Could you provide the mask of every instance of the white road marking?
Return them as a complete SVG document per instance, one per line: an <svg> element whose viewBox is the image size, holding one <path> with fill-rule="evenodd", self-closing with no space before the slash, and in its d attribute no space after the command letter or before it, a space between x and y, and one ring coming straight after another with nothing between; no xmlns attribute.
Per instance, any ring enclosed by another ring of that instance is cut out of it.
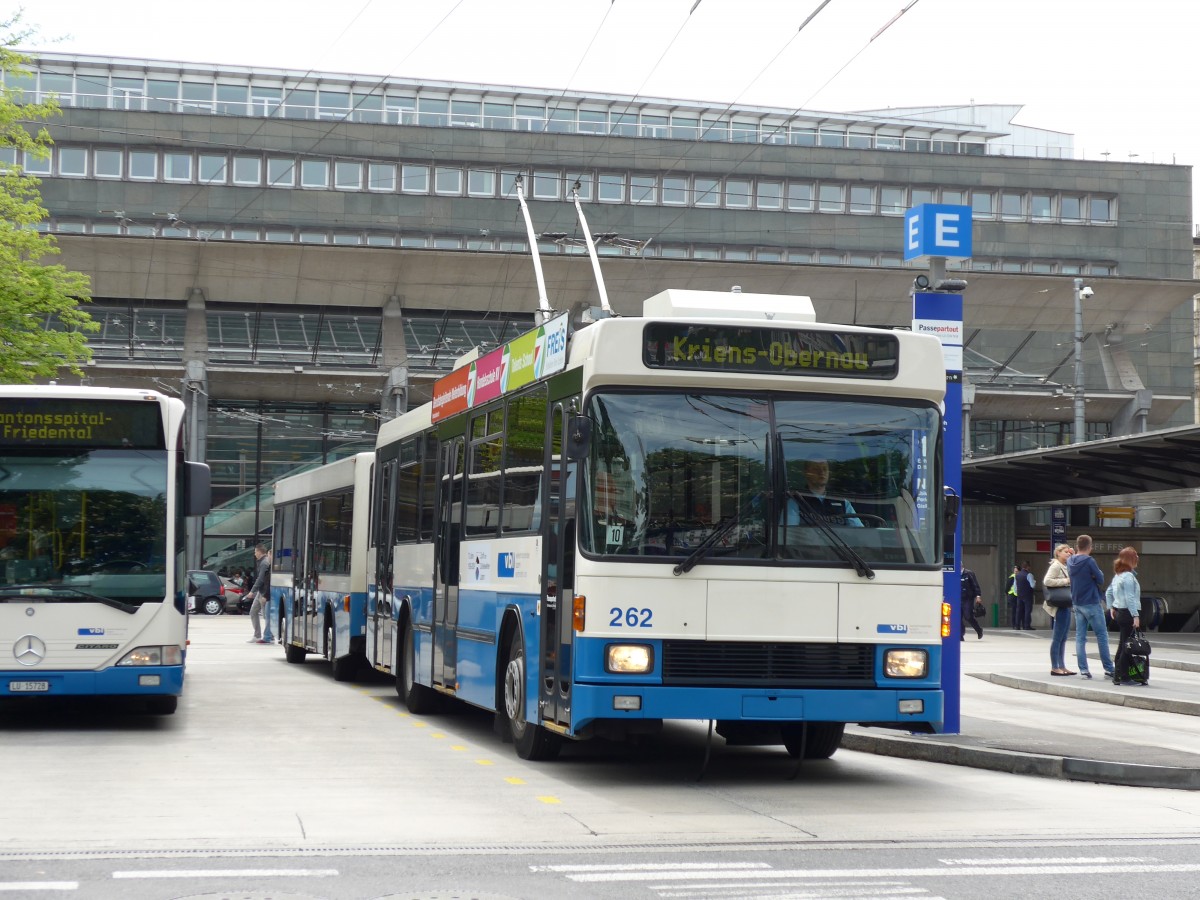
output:
<svg viewBox="0 0 1200 900"><path fill-rule="evenodd" d="M613 865L597 864L573 864L530 866L530 870L536 872L540 871L561 873L584 872L637 871L642 872L673 871L685 870L692 871L708 871L721 870L738 871L771 869L771 864L763 863L678 863Z"/></svg>
<svg viewBox="0 0 1200 900"><path fill-rule="evenodd" d="M335 869L228 869L224 870L150 870L116 871L111 874L114 879L199 878L244 878L289 877L315 878L336 876L340 873Z"/></svg>
<svg viewBox="0 0 1200 900"><path fill-rule="evenodd" d="M953 868L936 867L905 869L841 869L742 871L738 876L744 880L838 878L910 878L978 875L1062 875L1085 874L1159 874L1200 872L1200 864L1172 864L1150 865L1121 864L1105 865L1039 865L1028 862L1023 865L1001 866L976 865ZM567 874L567 879L578 882L615 882L678 881L711 878L711 872L690 870L649 872L625 871Z"/></svg>
<svg viewBox="0 0 1200 900"><path fill-rule="evenodd" d="M78 890L79 882L63 882L0 882L0 891L38 891L42 890L51 891L59 891Z"/></svg>

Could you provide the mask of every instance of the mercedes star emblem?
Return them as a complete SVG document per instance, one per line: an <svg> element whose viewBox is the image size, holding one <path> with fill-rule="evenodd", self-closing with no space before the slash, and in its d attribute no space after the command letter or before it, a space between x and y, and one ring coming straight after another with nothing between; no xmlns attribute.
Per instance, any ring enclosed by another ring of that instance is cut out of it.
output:
<svg viewBox="0 0 1200 900"><path fill-rule="evenodd" d="M46 658L46 645L42 640L32 635L25 635L17 640L13 648L13 654L19 664L29 667L37 665Z"/></svg>

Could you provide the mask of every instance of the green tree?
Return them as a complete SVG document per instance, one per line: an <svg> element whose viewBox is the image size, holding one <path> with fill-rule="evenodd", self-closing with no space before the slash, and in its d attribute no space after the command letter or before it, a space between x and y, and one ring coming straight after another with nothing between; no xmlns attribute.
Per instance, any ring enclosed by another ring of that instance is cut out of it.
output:
<svg viewBox="0 0 1200 900"><path fill-rule="evenodd" d="M46 258L60 252L53 237L38 231L36 226L48 216L38 192L40 180L24 174L18 164L0 161L0 383L28 383L57 375L62 368L81 375L80 362L92 358L84 333L100 328L79 305L90 300L90 280L86 275L43 262ZM10 87L13 75L24 75L27 59L13 49L32 34L20 28L20 14L0 22L0 68L7 80L0 94L0 148L12 148L42 158L49 154L50 136L43 127L32 134L27 126L59 113L54 98L38 103L25 103L21 89ZM47 316L59 324L47 329Z"/></svg>

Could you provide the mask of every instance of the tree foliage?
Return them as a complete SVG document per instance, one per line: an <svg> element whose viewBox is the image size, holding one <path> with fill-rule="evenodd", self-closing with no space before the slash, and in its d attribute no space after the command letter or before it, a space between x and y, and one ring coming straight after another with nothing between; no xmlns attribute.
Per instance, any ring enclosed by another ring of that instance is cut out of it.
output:
<svg viewBox="0 0 1200 900"><path fill-rule="evenodd" d="M36 229L49 214L41 202L38 179L24 174L18 164L0 160L0 383L27 383L55 376L64 368L81 375L80 363L91 358L85 333L99 328L80 304L90 301L90 282L88 276L43 261L60 252L53 237ZM58 113L58 105L52 98L38 103L25 103L20 89L8 86L12 75L28 74L22 67L28 60L13 49L31 33L20 29L20 14L0 22L0 68L8 82L0 92L0 148L12 148L40 158L48 156L51 139L44 127L31 133L31 125ZM47 321L59 324L47 329Z"/></svg>

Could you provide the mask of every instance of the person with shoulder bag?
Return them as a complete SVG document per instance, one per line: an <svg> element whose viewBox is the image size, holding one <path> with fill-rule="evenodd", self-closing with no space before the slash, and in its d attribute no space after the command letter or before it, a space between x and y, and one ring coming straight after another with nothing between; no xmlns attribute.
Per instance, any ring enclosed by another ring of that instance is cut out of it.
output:
<svg viewBox="0 0 1200 900"><path fill-rule="evenodd" d="M1045 599L1043 606L1052 621L1052 633L1050 646L1051 674L1055 676L1065 676L1078 674L1065 667L1065 647L1072 617L1070 579L1066 564L1073 551L1067 543L1057 545L1043 581Z"/></svg>
<svg viewBox="0 0 1200 900"><path fill-rule="evenodd" d="M1135 572L1138 562L1138 554L1133 548L1128 546L1120 550L1114 564L1114 577L1106 592L1106 602L1119 629L1119 642L1114 668L1113 684L1124 686L1142 684L1129 679L1129 640L1133 632L1140 628L1140 586Z"/></svg>

